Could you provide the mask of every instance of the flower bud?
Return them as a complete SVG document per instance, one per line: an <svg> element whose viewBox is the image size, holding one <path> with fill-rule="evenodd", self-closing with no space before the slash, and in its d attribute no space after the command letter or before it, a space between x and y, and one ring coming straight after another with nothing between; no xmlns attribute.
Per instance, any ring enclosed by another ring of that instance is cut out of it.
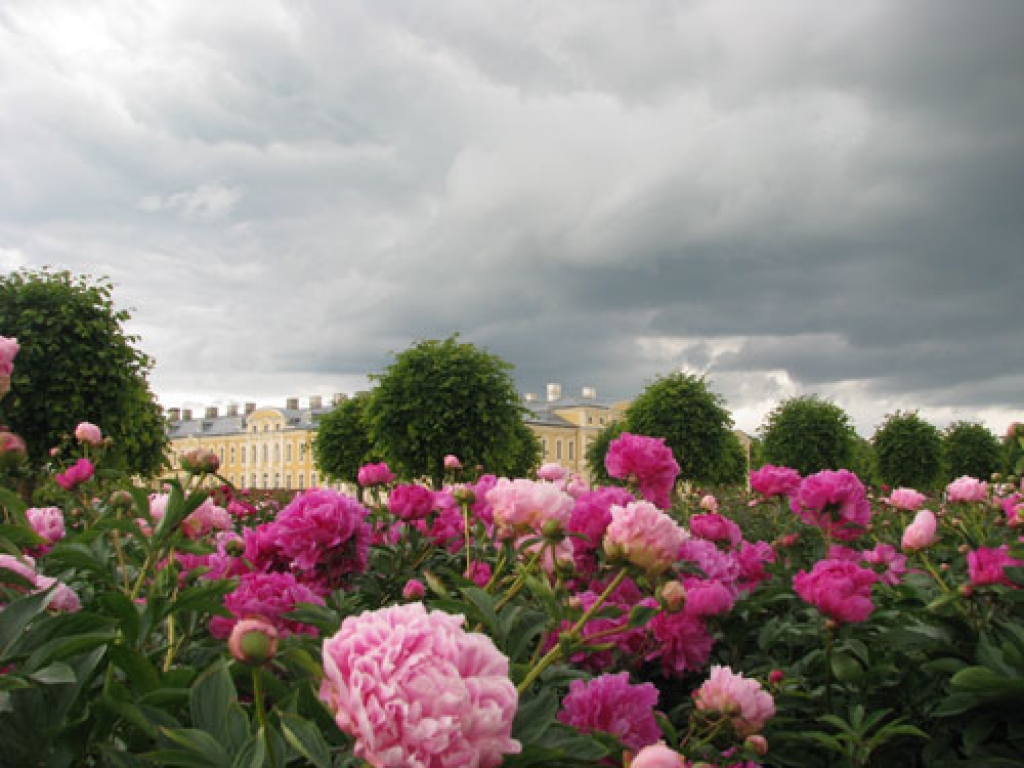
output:
<svg viewBox="0 0 1024 768"><path fill-rule="evenodd" d="M785 678L785 674L783 670L779 669L774 669L769 673L768 680L771 685L776 685L782 682Z"/></svg>
<svg viewBox="0 0 1024 768"><path fill-rule="evenodd" d="M543 525L541 531L545 539L553 543L558 543L565 539L565 535L564 528L559 520L553 519L547 519Z"/></svg>
<svg viewBox="0 0 1024 768"><path fill-rule="evenodd" d="M760 756L767 754L768 748L767 741L764 736L757 734L746 737L745 744L751 751Z"/></svg>
<svg viewBox="0 0 1024 768"><path fill-rule="evenodd" d="M77 425L74 435L78 442L93 445L100 445L103 441L102 433L99 427L92 423L83 421Z"/></svg>
<svg viewBox="0 0 1024 768"><path fill-rule="evenodd" d="M972 597L974 590L974 586L969 583L965 583L960 586L958 590L959 594L963 597L968 598Z"/></svg>
<svg viewBox="0 0 1024 768"><path fill-rule="evenodd" d="M241 557L245 551L245 544L243 539L234 539L225 543L225 553L233 557Z"/></svg>
<svg viewBox="0 0 1024 768"><path fill-rule="evenodd" d="M662 585L659 596L659 601L667 613L677 613L685 607L687 597L687 593L683 584L677 580L671 580Z"/></svg>
<svg viewBox="0 0 1024 768"><path fill-rule="evenodd" d="M274 625L262 617L251 617L237 622L230 635L228 642L228 647L231 654L237 661L252 667L258 667L267 664L276 654L278 643L278 633Z"/></svg>
<svg viewBox="0 0 1024 768"><path fill-rule="evenodd" d="M450 470L458 470L462 468L462 465L457 456L450 454L445 456L443 460L444 468Z"/></svg>
<svg viewBox="0 0 1024 768"><path fill-rule="evenodd" d="M7 468L11 468L19 465L25 460L27 453L26 445L23 439L18 435L3 428L0 432L0 467Z"/></svg>
<svg viewBox="0 0 1024 768"><path fill-rule="evenodd" d="M124 490L117 490L111 494L109 501L111 507L118 510L128 511L134 507L134 499L128 491Z"/></svg>
<svg viewBox="0 0 1024 768"><path fill-rule="evenodd" d="M420 600L425 594L425 587L423 583L416 579L410 579L405 584L402 591L403 598L407 600Z"/></svg>
<svg viewBox="0 0 1024 768"><path fill-rule="evenodd" d="M199 447L188 451L181 456L181 465L182 469L191 474L209 474L216 473L219 468L220 463L217 455L213 450Z"/></svg>
<svg viewBox="0 0 1024 768"><path fill-rule="evenodd" d="M452 494L454 499L461 504L471 504L475 502L476 496L473 490L469 488L461 487L455 489Z"/></svg>

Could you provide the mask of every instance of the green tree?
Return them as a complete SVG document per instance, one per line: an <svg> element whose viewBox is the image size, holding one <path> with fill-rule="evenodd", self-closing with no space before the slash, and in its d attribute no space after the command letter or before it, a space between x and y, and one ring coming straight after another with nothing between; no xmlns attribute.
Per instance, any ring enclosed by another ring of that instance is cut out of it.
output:
<svg viewBox="0 0 1024 768"><path fill-rule="evenodd" d="M394 361L377 380L367 410L371 439L395 471L406 477L428 476L439 486L444 476L443 459L446 454L456 454L465 466L481 465L489 471L501 474L526 473L538 464L540 456L539 442L524 424L523 417L525 412L510 374L511 366L496 356L452 336L443 341L431 340L421 341L396 356Z"/></svg>
<svg viewBox="0 0 1024 768"><path fill-rule="evenodd" d="M587 448L586 453L587 464L593 483L603 485L612 484L612 480L608 475L605 463L605 457L611 442L626 430L626 423L624 419L608 424L599 431Z"/></svg>
<svg viewBox="0 0 1024 768"><path fill-rule="evenodd" d="M876 431L872 439L880 481L894 487L910 487L918 489L932 489L938 480L941 466L942 448L941 434L935 426L922 419L916 412L897 412L888 415Z"/></svg>
<svg viewBox="0 0 1024 768"><path fill-rule="evenodd" d="M320 419L312 446L313 456L320 472L332 480L356 483L359 467L377 460L370 437L367 410L371 394L364 392L342 402Z"/></svg>
<svg viewBox="0 0 1024 768"><path fill-rule="evenodd" d="M626 430L632 433L664 438L681 469L681 478L699 483L720 483L723 470L736 474L725 465L737 455L732 444L736 439L731 430L733 421L720 396L710 391L705 379L684 373L675 373L652 382L628 408L625 415Z"/></svg>
<svg viewBox="0 0 1024 768"><path fill-rule="evenodd" d="M994 433L982 424L960 421L949 426L943 434L943 467L945 478L951 480L966 475L986 480L994 473L1000 471L1003 461L1000 444Z"/></svg>
<svg viewBox="0 0 1024 768"><path fill-rule="evenodd" d="M0 335L17 338L21 349L16 359L10 394L0 404L5 422L26 441L30 463L38 469L49 457L49 452L82 421L96 423L112 443L105 462L134 474L149 478L163 468L166 443L163 415L146 380L153 361L134 346L139 338L125 333L122 325L130 319L129 311L114 308L111 285L107 280L44 270L15 272L0 277Z"/></svg>
<svg viewBox="0 0 1024 768"><path fill-rule="evenodd" d="M850 422L848 414L839 406L812 395L791 398L779 404L769 415L759 431L763 444L766 463L794 468L805 476L826 469L849 468L854 458L857 435Z"/></svg>

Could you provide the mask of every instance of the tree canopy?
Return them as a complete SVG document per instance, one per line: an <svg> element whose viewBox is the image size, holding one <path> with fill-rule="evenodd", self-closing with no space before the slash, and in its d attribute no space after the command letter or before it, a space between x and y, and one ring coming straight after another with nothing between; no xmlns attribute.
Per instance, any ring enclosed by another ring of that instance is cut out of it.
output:
<svg viewBox="0 0 1024 768"><path fill-rule="evenodd" d="M796 469L804 476L826 469L849 469L854 460L857 435L850 422L848 414L838 405L812 395L791 398L780 403L769 415L759 430L763 444L765 461L770 464Z"/></svg>
<svg viewBox="0 0 1024 768"><path fill-rule="evenodd" d="M465 466L482 465L486 470L500 474L525 474L537 465L540 455L540 443L522 420L525 412L511 375L511 365L492 354L453 336L442 341L432 340L421 341L395 356L394 362L378 377L366 411L371 439L383 458L401 475L410 478L427 475L439 486L444 476L443 460L446 454L456 454Z"/></svg>
<svg viewBox="0 0 1024 768"><path fill-rule="evenodd" d="M987 479L1002 468L1003 458L999 441L993 432L982 424L960 421L949 426L943 434L943 454L945 479L952 480L965 475L981 479Z"/></svg>
<svg viewBox="0 0 1024 768"><path fill-rule="evenodd" d="M938 481L941 466L942 448L941 434L937 428L924 420L915 412L897 412L888 415L872 437L879 479L892 487L909 487L921 490L933 488Z"/></svg>
<svg viewBox="0 0 1024 768"><path fill-rule="evenodd" d="M703 483L721 483L741 480L744 472L745 456L731 430L733 421L720 396L712 392L703 378L683 373L675 373L658 379L646 387L644 391L628 408L625 415L625 430L637 434L664 438L680 467L682 479Z"/></svg>
<svg viewBox="0 0 1024 768"><path fill-rule="evenodd" d="M166 442L163 415L147 383L153 360L135 347L139 338L125 333L123 326L130 318L129 312L114 307L111 284L105 279L44 270L36 272L20 271L0 276L0 335L17 339L21 348L15 362L10 394L0 404L4 421L27 442L29 462L36 468L48 460L50 449L72 433L79 422L86 421L99 425L111 442L107 461L132 473L148 478L163 467Z"/></svg>
<svg viewBox="0 0 1024 768"><path fill-rule="evenodd" d="M366 413L370 398L369 392L362 392L338 404L334 409L320 419L312 446L314 459L321 473L328 478L356 484L359 467L377 460L373 450Z"/></svg>

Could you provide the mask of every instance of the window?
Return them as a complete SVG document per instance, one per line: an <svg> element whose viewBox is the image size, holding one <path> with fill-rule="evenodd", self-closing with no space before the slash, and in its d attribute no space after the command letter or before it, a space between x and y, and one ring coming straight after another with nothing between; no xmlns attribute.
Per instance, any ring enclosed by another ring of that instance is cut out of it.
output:
<svg viewBox="0 0 1024 768"><path fill-rule="evenodd" d="M251 476L251 480L250 487L254 488L257 487L257 476L254 472Z"/></svg>
<svg viewBox="0 0 1024 768"><path fill-rule="evenodd" d="M274 448L274 462L279 464L280 460L280 445L275 443Z"/></svg>
<svg viewBox="0 0 1024 768"><path fill-rule="evenodd" d="M556 460L561 460L562 456L562 442L559 438L556 442L556 457L555 455Z"/></svg>
<svg viewBox="0 0 1024 768"><path fill-rule="evenodd" d="M317 482L317 476L315 472L310 474L310 485L311 487L315 487Z"/></svg>
<svg viewBox="0 0 1024 768"><path fill-rule="evenodd" d="M307 447L306 443L300 443L299 457L301 461L304 458L306 453Z"/></svg>
<svg viewBox="0 0 1024 768"><path fill-rule="evenodd" d="M574 450L574 441L570 440L568 443L568 459L571 461L575 459Z"/></svg>
<svg viewBox="0 0 1024 768"><path fill-rule="evenodd" d="M269 424L264 423L266 424L263 425L263 431L266 432L267 432L269 428Z"/></svg>
<svg viewBox="0 0 1024 768"><path fill-rule="evenodd" d="M274 476L274 486L273 486L275 489L280 487L280 477L279 473L275 473Z"/></svg>
<svg viewBox="0 0 1024 768"><path fill-rule="evenodd" d="M275 431L280 431L281 427L281 424L279 423L277 424L275 424Z"/></svg>
<svg viewBox="0 0 1024 768"><path fill-rule="evenodd" d="M220 447L219 451L219 455L220 463L223 464L225 460L225 451L223 447Z"/></svg>
<svg viewBox="0 0 1024 768"><path fill-rule="evenodd" d="M292 461L292 444L288 443L285 448L285 454L287 463Z"/></svg>
<svg viewBox="0 0 1024 768"><path fill-rule="evenodd" d="M298 476L298 488L303 490L304 486L304 476L301 472Z"/></svg>
<svg viewBox="0 0 1024 768"><path fill-rule="evenodd" d="M599 417L599 423L600 425L604 425L605 423L605 419L602 415L602 417Z"/></svg>
<svg viewBox="0 0 1024 768"><path fill-rule="evenodd" d="M293 476L289 473L285 475L285 488L289 490L291 489L292 477Z"/></svg>
<svg viewBox="0 0 1024 768"><path fill-rule="evenodd" d="M593 416L589 414L588 413L587 420L588 425L592 425L593 423Z"/></svg>
<svg viewBox="0 0 1024 768"><path fill-rule="evenodd" d="M266 443L262 447L262 460L264 464L268 463L268 451L269 447Z"/></svg>
<svg viewBox="0 0 1024 768"><path fill-rule="evenodd" d="M257 459L257 448L254 444L251 448L251 463L256 463Z"/></svg>
<svg viewBox="0 0 1024 768"><path fill-rule="evenodd" d="M541 441L542 451L542 455L547 458L548 452L548 442L546 437L543 437Z"/></svg>
<svg viewBox="0 0 1024 768"><path fill-rule="evenodd" d="M232 464L235 463L236 459L236 450L235 446L232 445L230 448L230 460Z"/></svg>

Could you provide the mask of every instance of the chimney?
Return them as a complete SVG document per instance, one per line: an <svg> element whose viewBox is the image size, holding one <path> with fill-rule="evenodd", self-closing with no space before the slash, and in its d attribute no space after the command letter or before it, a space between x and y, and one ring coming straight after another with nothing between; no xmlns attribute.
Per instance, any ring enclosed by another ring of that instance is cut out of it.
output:
<svg viewBox="0 0 1024 768"><path fill-rule="evenodd" d="M537 401L537 397L536 393L528 392L524 394L523 398L525 402L532 403Z"/></svg>
<svg viewBox="0 0 1024 768"><path fill-rule="evenodd" d="M244 411L245 415L249 415L253 413L256 409L256 403L251 402L247 402L244 407Z"/></svg>
<svg viewBox="0 0 1024 768"><path fill-rule="evenodd" d="M167 409L167 417L170 422L178 422L181 417L181 409L177 407L174 407Z"/></svg>
<svg viewBox="0 0 1024 768"><path fill-rule="evenodd" d="M552 402L561 399L561 385L557 383L547 383L547 401Z"/></svg>
<svg viewBox="0 0 1024 768"><path fill-rule="evenodd" d="M583 399L589 399L591 400L596 399L597 395L596 389L588 386L582 387L582 391L581 395Z"/></svg>
<svg viewBox="0 0 1024 768"><path fill-rule="evenodd" d="M190 421L192 418L192 409L182 409L182 421Z"/></svg>
<svg viewBox="0 0 1024 768"><path fill-rule="evenodd" d="M322 397L318 395L314 395L309 397L309 409L318 409L322 408Z"/></svg>
<svg viewBox="0 0 1024 768"><path fill-rule="evenodd" d="M227 407L227 416L232 417L237 417L239 414L239 408L238 404L229 404Z"/></svg>
<svg viewBox="0 0 1024 768"><path fill-rule="evenodd" d="M297 410L299 401L297 397L293 397L291 398L287 398L285 408L289 410Z"/></svg>
<svg viewBox="0 0 1024 768"><path fill-rule="evenodd" d="M339 405L347 400L348 398L347 394L343 393L334 393L332 400L332 404L335 406Z"/></svg>
<svg viewBox="0 0 1024 768"><path fill-rule="evenodd" d="M205 419L213 419L218 417L218 409L216 406L212 406L205 409Z"/></svg>

